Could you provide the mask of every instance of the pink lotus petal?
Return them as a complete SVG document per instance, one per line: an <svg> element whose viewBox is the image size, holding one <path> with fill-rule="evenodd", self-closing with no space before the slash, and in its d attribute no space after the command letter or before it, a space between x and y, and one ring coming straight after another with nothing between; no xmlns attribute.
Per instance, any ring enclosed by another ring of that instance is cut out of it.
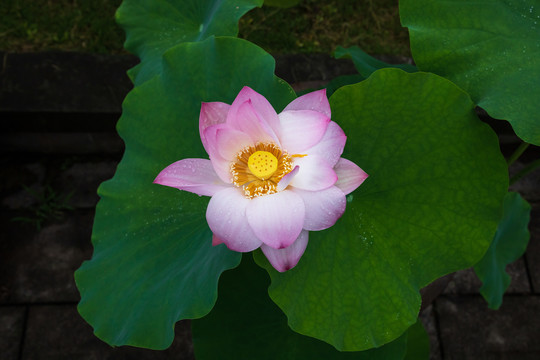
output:
<svg viewBox="0 0 540 360"><path fill-rule="evenodd" d="M347 137L339 125L332 121L328 124L327 129L321 140L313 147L305 151L308 155L318 155L322 157L333 167L339 160L345 145Z"/></svg>
<svg viewBox="0 0 540 360"><path fill-rule="evenodd" d="M223 240L222 240L214 234L213 233L212 240L212 246L216 246L221 244L224 243Z"/></svg>
<svg viewBox="0 0 540 360"><path fill-rule="evenodd" d="M153 183L172 187L205 196L211 196L227 187L217 175L210 161L205 159L183 159L170 165L160 172Z"/></svg>
<svg viewBox="0 0 540 360"><path fill-rule="evenodd" d="M290 183L291 186L305 190L318 191L326 189L334 185L338 178L334 170L322 157L315 155L309 155L301 158L295 158L293 162L295 166L299 166L299 173L294 177Z"/></svg>
<svg viewBox="0 0 540 360"><path fill-rule="evenodd" d="M245 86L239 93L233 102L227 116L227 122L234 121L233 119L237 116L237 113L240 106L247 101L250 100L255 111L259 116L260 120L266 124L264 129L271 129L274 135L273 137L279 138L280 134L280 126L278 117L276 112L272 106L265 97L261 95L249 87Z"/></svg>
<svg viewBox="0 0 540 360"><path fill-rule="evenodd" d="M218 124L225 123L228 111L229 111L230 105L220 102L210 102L206 103L204 101L201 105L201 109L199 119L199 131L202 143L208 154L207 141L204 135L204 131L209 127Z"/></svg>
<svg viewBox="0 0 540 360"><path fill-rule="evenodd" d="M307 110L292 110L290 111L283 111L279 116L282 132L280 140L283 148L291 154L299 154L312 147L318 143L326 132L330 118L323 114L315 111Z"/></svg>
<svg viewBox="0 0 540 360"><path fill-rule="evenodd" d="M334 168L338 176L338 180L335 184L335 186L339 187L346 195L350 193L360 186L369 175L365 172L353 162L343 158L340 159Z"/></svg>
<svg viewBox="0 0 540 360"><path fill-rule="evenodd" d="M329 103L326 94L326 89L322 89L322 90L311 92L300 97L291 102L283 111L294 110L311 110L319 112L324 114L329 118L331 118L331 112Z"/></svg>
<svg viewBox="0 0 540 360"><path fill-rule="evenodd" d="M271 264L277 271L282 272L289 270L297 265L308 244L309 232L304 230L300 234L293 244L286 248L280 249L275 249L265 244L261 244L261 249Z"/></svg>
<svg viewBox="0 0 540 360"><path fill-rule="evenodd" d="M217 142L217 134L218 130L222 129L227 128L226 124L217 124L215 125L209 126L204 129L201 137L205 142L204 146L206 151L210 157L214 156L219 155L219 150Z"/></svg>
<svg viewBox="0 0 540 360"><path fill-rule="evenodd" d="M299 170L299 166L296 166L292 171L288 173L281 179L277 185L277 191L281 192L281 191L285 190L294 177L298 174Z"/></svg>
<svg viewBox="0 0 540 360"><path fill-rule="evenodd" d="M223 131L227 132L232 130L228 128L226 124L219 124L208 127L204 130L203 135L207 142L206 150L207 150L209 156L215 171L222 181L226 183L231 183L230 164L232 159L231 155L230 158L225 158L221 155L220 150L220 145L218 142L218 134ZM222 141L226 141L223 138Z"/></svg>
<svg viewBox="0 0 540 360"><path fill-rule="evenodd" d="M219 150L219 155L230 162L234 160L236 154L246 147L255 145L251 138L245 133L231 128L222 128L217 131L216 138L217 146Z"/></svg>
<svg viewBox="0 0 540 360"><path fill-rule="evenodd" d="M230 250L241 252L249 252L259 247L262 243L257 237L251 228L246 217L246 208L251 201L245 197L241 189L230 187L214 194L210 200L206 213L206 217L208 224L214 235L223 241Z"/></svg>
<svg viewBox="0 0 540 360"><path fill-rule="evenodd" d="M308 191L297 189L292 190L302 197L305 205L305 219L303 227L306 230L314 231L323 230L333 226L338 219L343 215L346 207L346 198L344 192L335 186L329 188L321 191Z"/></svg>
<svg viewBox="0 0 540 360"><path fill-rule="evenodd" d="M303 201L300 196L288 190L274 194L262 196L251 199L247 207L246 212L247 220L253 231L260 240L269 246L276 249L285 248L292 244L301 232L304 221L305 210Z"/></svg>
<svg viewBox="0 0 540 360"><path fill-rule="evenodd" d="M248 135L254 143L259 142L273 142L279 145L279 140L271 128L256 111L250 99L239 106L235 116L228 117L227 124L232 128L240 131Z"/></svg>
<svg viewBox="0 0 540 360"><path fill-rule="evenodd" d="M230 161L222 158L220 155L216 156L210 157L210 160L215 171L218 176L221 180L223 182L227 184L231 184L232 182L232 177L230 171Z"/></svg>
<svg viewBox="0 0 540 360"><path fill-rule="evenodd" d="M222 181L226 183L231 183L230 166L230 160L225 159L220 155L218 146L217 135L219 130L227 128L226 124L218 124L207 127L203 132L203 137L206 139L207 143L205 147L213 166L215 171Z"/></svg>

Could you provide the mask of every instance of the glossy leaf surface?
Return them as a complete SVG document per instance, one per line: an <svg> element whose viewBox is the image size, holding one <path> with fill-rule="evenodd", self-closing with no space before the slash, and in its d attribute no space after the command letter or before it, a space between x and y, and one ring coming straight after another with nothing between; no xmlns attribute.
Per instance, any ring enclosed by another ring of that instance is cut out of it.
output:
<svg viewBox="0 0 540 360"><path fill-rule="evenodd" d="M217 297L217 281L222 271L237 266L241 256L222 245L211 247L211 233L207 225L205 215L208 198L151 183L157 175L167 165L183 158L207 158L199 136L199 114L201 101L220 101L231 103L243 86L247 85L266 96L279 111L295 97L292 88L274 76L274 59L259 48L245 41L233 38L210 38L202 42L181 44L164 54L163 74L146 82L129 93L123 105L123 114L118 125L118 131L127 147L113 179L102 184L98 191L101 199L97 207L92 240L95 249L92 259L84 263L75 275L81 298L78 311L93 327L97 336L112 345L130 345L159 349L167 348L172 341L174 323L181 319L202 317L210 311Z"/></svg>
<svg viewBox="0 0 540 360"><path fill-rule="evenodd" d="M327 95L328 96L330 97L336 90L343 86L348 85L355 84L365 79L366 78L359 74L354 74L352 75L345 75L339 76L333 79L326 85Z"/></svg>
<svg viewBox="0 0 540 360"><path fill-rule="evenodd" d="M416 321L420 305L419 289L443 275L475 264L487 250L495 232L508 183L506 163L499 150L498 139L494 132L475 115L474 106L468 95L446 79L427 73L407 73L398 69L382 69L361 83L340 88L331 96L332 117L348 134L344 157L353 161L369 174L369 178L349 196L345 214L332 228L319 232L310 232L310 240L305 253L296 267L284 273L276 272L259 253L256 257L257 263L266 268L271 276L270 296L288 317L291 328L297 332L324 340L340 350L357 351L379 346L395 339Z"/></svg>
<svg viewBox="0 0 540 360"><path fill-rule="evenodd" d="M269 298L267 290L270 280L266 272L254 264L250 254L246 254L239 268L224 273L220 280L219 291L220 296L212 312L205 317L192 322L193 338L196 359L201 360L212 360L216 359L229 360L246 359L269 360L295 360L299 359L322 360L396 360L403 359L407 344L407 333L381 348L358 352L340 352L330 345L319 340L296 333L288 327L285 315Z"/></svg>
<svg viewBox="0 0 540 360"><path fill-rule="evenodd" d="M502 304L503 295L512 280L505 270L507 265L517 260L525 252L530 236L528 229L531 207L528 202L521 197L518 193L513 192L509 192L505 198L503 210L504 211L495 236L492 243L484 256L479 263L474 266L476 274L483 283L480 291L491 309L498 309Z"/></svg>
<svg viewBox="0 0 540 360"><path fill-rule="evenodd" d="M127 50L139 56L141 63L130 71L131 79L137 86L160 72L161 56L165 51L178 44L185 42L201 41L211 36L236 36L238 32L238 21L242 15L254 7L263 5L261 0L132 0L124 0L116 13L116 19L118 23L126 32L126 40L124 45Z"/></svg>
<svg viewBox="0 0 540 360"><path fill-rule="evenodd" d="M508 120L512 125L517 135L527 142L540 145L540 122L539 111L540 88L538 82L540 72L540 0L490 0L478 1L456 0L441 1L425 0L402 0L399 4L402 25L409 28L412 54L417 65L421 70L433 72L449 79L468 92L474 101L494 118Z"/></svg>

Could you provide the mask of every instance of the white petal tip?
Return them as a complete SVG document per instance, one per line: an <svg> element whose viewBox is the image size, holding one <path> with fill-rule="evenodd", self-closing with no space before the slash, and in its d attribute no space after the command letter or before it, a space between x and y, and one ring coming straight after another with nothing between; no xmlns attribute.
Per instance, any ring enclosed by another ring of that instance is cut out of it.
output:
<svg viewBox="0 0 540 360"><path fill-rule="evenodd" d="M299 170L299 166L295 166L295 168L281 179L277 185L277 191L280 192L286 189L289 184L292 180L297 174Z"/></svg>

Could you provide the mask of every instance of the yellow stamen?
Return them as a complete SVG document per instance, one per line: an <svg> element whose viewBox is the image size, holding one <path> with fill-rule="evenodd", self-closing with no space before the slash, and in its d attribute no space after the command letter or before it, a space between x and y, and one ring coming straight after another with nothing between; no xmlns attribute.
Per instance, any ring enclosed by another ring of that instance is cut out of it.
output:
<svg viewBox="0 0 540 360"><path fill-rule="evenodd" d="M277 193L277 185L282 178L292 170L292 157L275 145L271 143L258 143L254 146L247 147L240 151L236 156L235 162L231 163L230 169L233 185L243 188L245 196L250 199L259 196Z"/></svg>

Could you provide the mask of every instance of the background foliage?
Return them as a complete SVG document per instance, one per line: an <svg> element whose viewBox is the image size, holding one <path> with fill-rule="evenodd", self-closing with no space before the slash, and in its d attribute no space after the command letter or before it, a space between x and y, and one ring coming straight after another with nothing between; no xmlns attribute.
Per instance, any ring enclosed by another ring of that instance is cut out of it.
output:
<svg viewBox="0 0 540 360"><path fill-rule="evenodd" d="M301 0L297 6L285 9L267 6L252 11L240 20L240 37L258 44L270 53L329 53L333 51L336 44L347 46L358 45L371 54L384 54L409 55L407 30L399 25L398 4L396 0L370 0L354 1L332 0L325 1L311 0ZM2 0L0 6L0 51L23 52L56 50L107 53L119 53L126 52L123 48L124 32L115 22L114 15L117 8L121 4L121 0L102 0L84 1L62 0Z"/></svg>

